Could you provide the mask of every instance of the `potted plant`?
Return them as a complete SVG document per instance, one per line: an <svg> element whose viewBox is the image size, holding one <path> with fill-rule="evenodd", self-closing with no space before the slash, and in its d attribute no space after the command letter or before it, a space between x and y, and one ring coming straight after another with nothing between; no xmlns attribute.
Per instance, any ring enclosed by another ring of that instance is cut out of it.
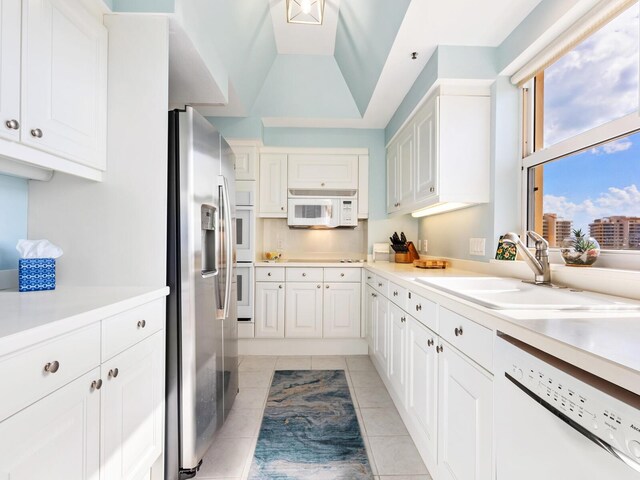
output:
<svg viewBox="0 0 640 480"><path fill-rule="evenodd" d="M597 259L600 254L600 246L596 240L592 237L588 237L581 229L572 229L572 236L563 240L561 247L561 253L564 261L567 266L591 266Z"/></svg>

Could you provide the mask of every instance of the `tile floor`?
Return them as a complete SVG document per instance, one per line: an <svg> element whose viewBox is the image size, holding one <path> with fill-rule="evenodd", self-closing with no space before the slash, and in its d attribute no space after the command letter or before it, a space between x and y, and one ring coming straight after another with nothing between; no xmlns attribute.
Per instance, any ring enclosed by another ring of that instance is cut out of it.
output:
<svg viewBox="0 0 640 480"><path fill-rule="evenodd" d="M247 477L250 468L269 388L274 370L297 369L344 369L346 374L371 466L376 480L432 480L377 372L368 356L308 356L302 357L248 356L240 358L239 373L240 392L237 397L230 415L209 452L205 456L200 472L196 478L200 480L213 479L239 480Z"/></svg>

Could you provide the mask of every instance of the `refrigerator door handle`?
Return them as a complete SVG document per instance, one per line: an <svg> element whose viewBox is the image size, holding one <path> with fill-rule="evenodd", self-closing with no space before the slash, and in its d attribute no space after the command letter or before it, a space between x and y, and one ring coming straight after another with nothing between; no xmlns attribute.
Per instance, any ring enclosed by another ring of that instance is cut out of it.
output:
<svg viewBox="0 0 640 480"><path fill-rule="evenodd" d="M225 223L225 229L226 239L225 250L227 257L225 288L225 292L223 308L224 319L228 318L229 312L229 308L231 297L231 289L233 270L233 243L232 220L231 205L228 185L226 177L221 176L224 207Z"/></svg>

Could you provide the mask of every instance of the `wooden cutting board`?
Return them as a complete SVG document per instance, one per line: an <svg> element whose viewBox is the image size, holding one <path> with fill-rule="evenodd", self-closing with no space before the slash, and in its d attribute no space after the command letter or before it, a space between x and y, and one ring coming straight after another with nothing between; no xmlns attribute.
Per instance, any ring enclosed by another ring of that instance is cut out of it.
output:
<svg viewBox="0 0 640 480"><path fill-rule="evenodd" d="M448 264L447 260L431 259L418 259L413 262L414 266L418 268L429 269L443 269L447 268Z"/></svg>

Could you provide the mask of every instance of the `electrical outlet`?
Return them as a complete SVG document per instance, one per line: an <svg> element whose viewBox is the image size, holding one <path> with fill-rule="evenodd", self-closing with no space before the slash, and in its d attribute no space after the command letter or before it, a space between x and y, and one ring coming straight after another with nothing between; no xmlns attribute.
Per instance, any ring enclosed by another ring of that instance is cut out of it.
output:
<svg viewBox="0 0 640 480"><path fill-rule="evenodd" d="M283 250L284 248L284 239L280 238L278 238L277 241L277 249L279 250Z"/></svg>
<svg viewBox="0 0 640 480"><path fill-rule="evenodd" d="M419 248L420 252L427 253L428 251L428 241L427 239L423 239L419 241Z"/></svg>
<svg viewBox="0 0 640 480"><path fill-rule="evenodd" d="M479 256L484 256L486 249L486 238L470 238L469 243L469 251L470 255Z"/></svg>

